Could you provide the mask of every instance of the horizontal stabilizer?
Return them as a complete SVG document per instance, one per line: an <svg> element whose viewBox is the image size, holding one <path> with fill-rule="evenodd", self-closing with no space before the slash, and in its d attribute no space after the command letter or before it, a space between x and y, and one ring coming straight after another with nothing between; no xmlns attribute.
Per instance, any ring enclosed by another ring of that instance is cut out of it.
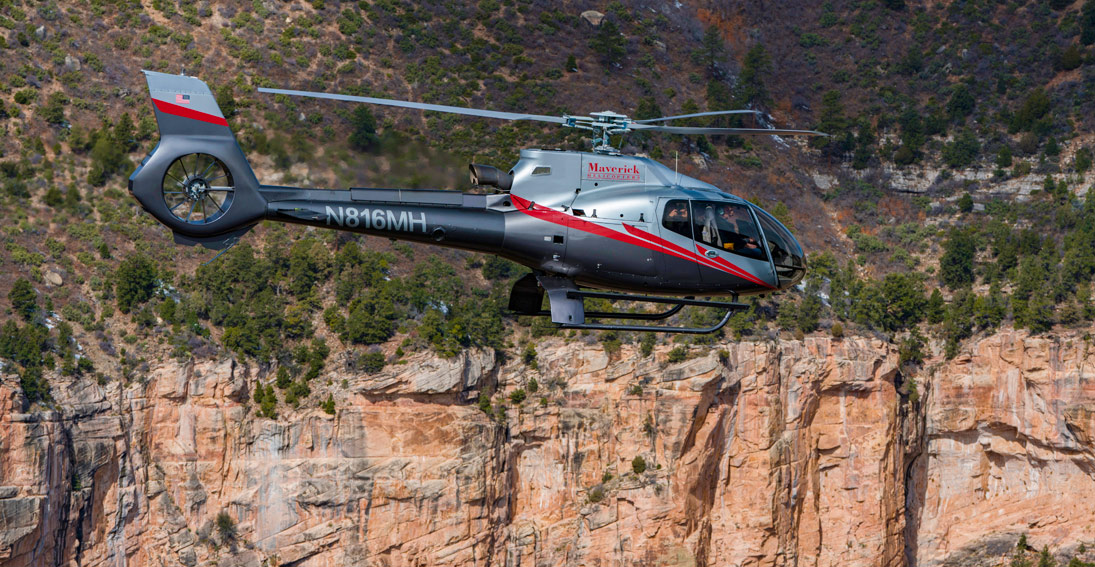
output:
<svg viewBox="0 0 1095 567"><path fill-rule="evenodd" d="M177 232L173 232L174 239L174 243L189 246L200 245L208 249L215 250L223 250L235 244L241 237L252 229L254 225L250 225L239 230L226 234L219 235L212 237L193 237L183 235Z"/></svg>

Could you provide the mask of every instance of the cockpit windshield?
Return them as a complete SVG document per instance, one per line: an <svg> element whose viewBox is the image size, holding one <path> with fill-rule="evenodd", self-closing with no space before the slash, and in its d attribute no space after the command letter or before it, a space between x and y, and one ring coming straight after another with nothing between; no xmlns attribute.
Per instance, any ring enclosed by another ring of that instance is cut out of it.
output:
<svg viewBox="0 0 1095 567"><path fill-rule="evenodd" d="M805 269L803 250L798 242L784 226L767 212L757 207L753 207L756 212L766 239L777 274L780 280L781 287L795 283L803 277Z"/></svg>

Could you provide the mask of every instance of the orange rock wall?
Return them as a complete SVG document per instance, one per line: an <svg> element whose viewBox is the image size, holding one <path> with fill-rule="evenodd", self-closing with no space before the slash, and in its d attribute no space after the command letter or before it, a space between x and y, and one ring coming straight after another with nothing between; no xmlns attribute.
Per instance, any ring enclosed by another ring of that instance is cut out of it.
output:
<svg viewBox="0 0 1095 567"><path fill-rule="evenodd" d="M1026 531L1033 545L1065 546L1080 541L1095 522L1092 452L1095 435L1095 393L1083 375L1091 360L1084 342L1003 333L974 344L971 353L950 361L930 361L922 373L918 404L902 396L894 348L880 341L858 338L724 344L694 351L695 358L669 365L666 347L645 358L629 346L610 358L599 345L551 339L538 345L538 370L477 351L447 361L420 353L375 375L353 375L336 358L313 384L318 399L335 394L337 415L280 405L278 419L256 418L251 397L257 373L227 360L155 366L140 384L53 383L58 410L24 414L16 378L4 377L0 391L0 564L109 566L196 565L408 566L831 565L869 566L934 565L960 558L994 559ZM519 408L508 403L504 420L486 416L475 403L480 390L499 391L494 403L534 378L541 386ZM226 538L214 524L221 511L236 520L236 538ZM637 475L631 465L637 456L648 466Z"/></svg>

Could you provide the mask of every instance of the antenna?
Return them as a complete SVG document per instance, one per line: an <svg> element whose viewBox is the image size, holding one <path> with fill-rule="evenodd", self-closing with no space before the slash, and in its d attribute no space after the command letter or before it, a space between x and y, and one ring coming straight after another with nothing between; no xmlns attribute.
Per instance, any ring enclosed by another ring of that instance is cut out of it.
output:
<svg viewBox="0 0 1095 567"><path fill-rule="evenodd" d="M675 150L675 170L674 168L676 178L675 183L675 185L679 185L679 178L680 180L678 166L679 156L679 152Z"/></svg>

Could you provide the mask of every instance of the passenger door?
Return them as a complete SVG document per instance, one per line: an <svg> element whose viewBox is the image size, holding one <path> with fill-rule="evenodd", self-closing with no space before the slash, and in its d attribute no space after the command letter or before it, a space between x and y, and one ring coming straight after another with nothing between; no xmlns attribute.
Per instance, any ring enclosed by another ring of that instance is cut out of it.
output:
<svg viewBox="0 0 1095 567"><path fill-rule="evenodd" d="M660 198L658 206L658 229L661 239L685 252L676 254L664 253L659 255L662 259L662 267L666 285L671 287L675 284L696 284L700 282L700 266L694 261L681 258L695 253L690 212L689 199Z"/></svg>

